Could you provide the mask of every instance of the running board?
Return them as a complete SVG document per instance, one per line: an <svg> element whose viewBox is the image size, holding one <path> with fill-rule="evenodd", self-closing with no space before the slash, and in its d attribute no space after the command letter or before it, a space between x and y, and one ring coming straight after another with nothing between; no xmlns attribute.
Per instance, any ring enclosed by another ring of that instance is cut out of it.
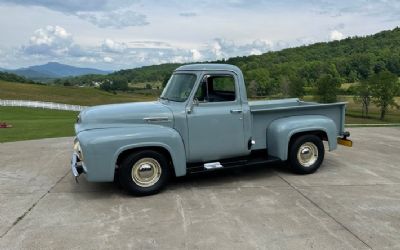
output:
<svg viewBox="0 0 400 250"><path fill-rule="evenodd" d="M221 169L230 169L232 168L243 167L261 165L267 165L280 162L282 161L279 158L273 157L264 158L266 157L259 158L261 157L257 157L255 158L244 159L242 158L230 159L222 160L218 162L202 163L192 163L188 164L187 170L188 174L192 174L196 173L207 172L213 171Z"/></svg>

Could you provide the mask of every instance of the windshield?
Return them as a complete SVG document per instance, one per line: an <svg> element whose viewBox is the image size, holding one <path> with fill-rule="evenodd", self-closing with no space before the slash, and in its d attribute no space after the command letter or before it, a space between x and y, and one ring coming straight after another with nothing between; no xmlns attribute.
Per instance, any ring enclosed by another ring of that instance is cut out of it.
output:
<svg viewBox="0 0 400 250"><path fill-rule="evenodd" d="M191 92L192 89L196 81L197 76L193 74L177 73L172 75L167 84L160 97L162 99L170 100L171 101L182 102L186 101Z"/></svg>

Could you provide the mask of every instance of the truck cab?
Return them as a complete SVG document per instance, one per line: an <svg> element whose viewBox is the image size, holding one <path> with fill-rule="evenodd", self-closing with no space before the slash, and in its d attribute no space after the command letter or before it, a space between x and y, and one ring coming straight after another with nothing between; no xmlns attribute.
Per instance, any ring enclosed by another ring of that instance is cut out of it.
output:
<svg viewBox="0 0 400 250"><path fill-rule="evenodd" d="M250 153L247 144L250 137L251 123L245 87L243 83L243 77L240 70L236 67L225 65L212 65L207 67L207 65L190 65L188 66L183 66L177 69L161 95L160 100L162 103L169 106L174 114L176 125L175 127L182 137L185 147L185 151L187 158L187 162L205 162L218 159L244 155ZM188 86L184 86L183 82L187 82ZM181 96L179 100L176 95Z"/></svg>

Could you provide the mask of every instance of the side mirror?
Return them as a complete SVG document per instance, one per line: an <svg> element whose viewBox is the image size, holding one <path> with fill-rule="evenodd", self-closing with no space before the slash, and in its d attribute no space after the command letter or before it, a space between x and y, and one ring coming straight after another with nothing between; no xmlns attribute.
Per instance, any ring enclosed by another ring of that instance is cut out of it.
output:
<svg viewBox="0 0 400 250"><path fill-rule="evenodd" d="M187 109L187 113L190 114L194 111L193 110L194 106L198 106L199 105L199 101L195 96L192 102Z"/></svg>
<svg viewBox="0 0 400 250"><path fill-rule="evenodd" d="M202 83L207 83L207 81L210 76L211 75L204 75L203 80L202 78Z"/></svg>
<svg viewBox="0 0 400 250"><path fill-rule="evenodd" d="M199 101L198 98L194 97L192 104L194 106L198 106L199 105Z"/></svg>

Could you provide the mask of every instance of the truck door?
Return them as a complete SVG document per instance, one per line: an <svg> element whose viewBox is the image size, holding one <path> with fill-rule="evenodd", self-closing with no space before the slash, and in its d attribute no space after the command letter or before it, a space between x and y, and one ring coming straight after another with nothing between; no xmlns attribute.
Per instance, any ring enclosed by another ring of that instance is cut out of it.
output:
<svg viewBox="0 0 400 250"><path fill-rule="evenodd" d="M221 159L243 155L247 153L247 144L245 143L244 132L243 111L239 91L237 77L233 74L228 73L218 74L213 73L204 76L197 90L193 99L194 104L190 103L191 107L187 115L189 138L189 162L208 162Z"/></svg>

